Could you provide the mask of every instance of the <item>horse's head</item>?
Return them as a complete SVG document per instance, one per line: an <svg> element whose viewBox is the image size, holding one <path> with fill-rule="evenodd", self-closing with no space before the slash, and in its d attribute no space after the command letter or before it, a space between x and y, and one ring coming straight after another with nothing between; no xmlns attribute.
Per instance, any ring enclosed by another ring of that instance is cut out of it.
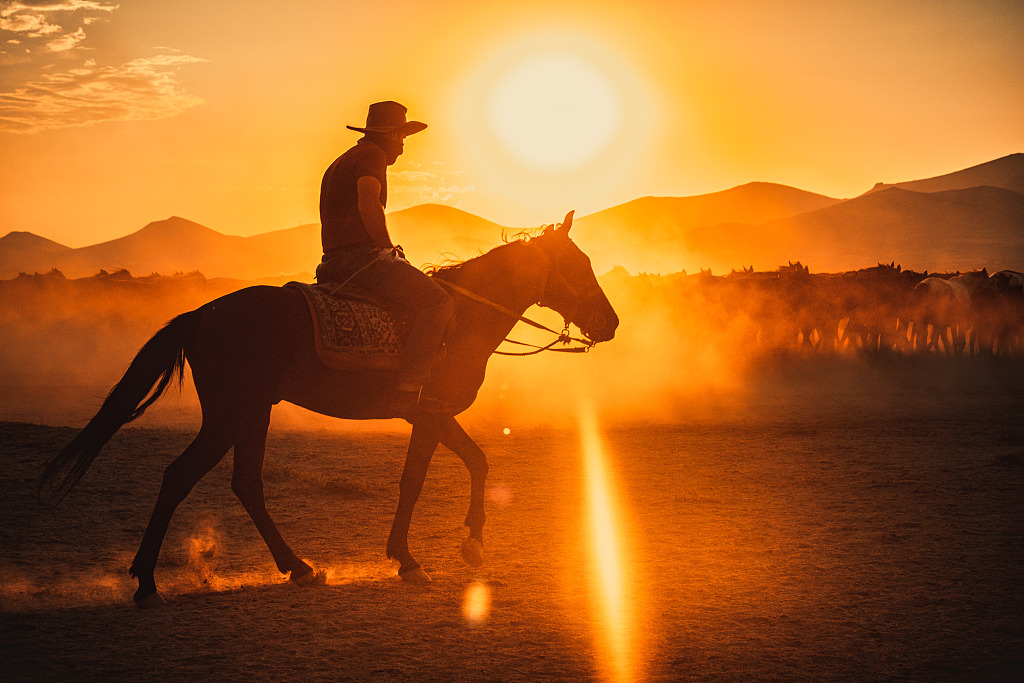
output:
<svg viewBox="0 0 1024 683"><path fill-rule="evenodd" d="M1002 270L990 275L990 280L997 289L1004 292L1012 292L1019 293L1024 292L1024 275L1018 272L1007 270Z"/></svg>
<svg viewBox="0 0 1024 683"><path fill-rule="evenodd" d="M539 248L548 261L547 277L541 291L538 303L561 314L567 323L575 324L591 341L600 342L612 339L619 322L618 317L598 282L589 258L572 240L569 235L574 211L569 211L562 224L547 226L541 235L531 239L530 243Z"/></svg>

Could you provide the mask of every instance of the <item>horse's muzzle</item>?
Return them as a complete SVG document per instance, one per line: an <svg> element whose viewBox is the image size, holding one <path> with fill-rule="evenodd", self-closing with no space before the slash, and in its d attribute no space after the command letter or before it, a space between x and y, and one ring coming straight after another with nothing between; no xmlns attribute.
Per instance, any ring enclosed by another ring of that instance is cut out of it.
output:
<svg viewBox="0 0 1024 683"><path fill-rule="evenodd" d="M577 324L581 331L591 340L595 342L602 342L611 340L615 336L615 331L619 323L617 315L612 311L609 312L610 316L600 312L592 311L581 316Z"/></svg>

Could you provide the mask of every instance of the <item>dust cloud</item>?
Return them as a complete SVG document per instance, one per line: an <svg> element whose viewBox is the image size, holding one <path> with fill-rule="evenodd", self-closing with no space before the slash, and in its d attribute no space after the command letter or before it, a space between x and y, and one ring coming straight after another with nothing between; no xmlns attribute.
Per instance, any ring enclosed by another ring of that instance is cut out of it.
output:
<svg viewBox="0 0 1024 683"><path fill-rule="evenodd" d="M840 273L813 273L797 262L767 272L741 271L719 276L709 273L633 276L619 268L599 279L621 320L615 339L580 355L548 354L522 359L501 357L493 358L478 407L484 415L502 422L571 423L577 405L572 396L585 395L601 406L606 419L625 422L719 419L724 415L742 418L783 410L819 410L840 400L867 405L899 400L895 395L912 384L931 392L954 391L967 386L983 387L988 380L1015 374L1024 339L1024 298L1019 291L978 290L973 308L946 307L936 318L936 303L924 298L916 285L927 276L889 264ZM551 342L542 334L519 325L511 337L539 343ZM534 308L530 313L556 329L562 324L558 316Z"/></svg>
<svg viewBox="0 0 1024 683"><path fill-rule="evenodd" d="M7 566L0 584L0 609L13 612L90 607L123 603L126 597L134 592L138 582L125 571L117 568L130 566L132 555L125 551L106 567L80 567L67 569L59 576L30 575ZM243 567L236 557L227 568L221 533L214 527L207 525L199 528L178 548L165 548L160 561L161 588L172 596L213 592L244 591L261 587L286 584L289 577L281 574L273 563L264 559ZM327 565L306 560L318 572L324 572L328 584L333 585L381 580L392 576L395 570L388 561L358 562L337 562Z"/></svg>
<svg viewBox="0 0 1024 683"><path fill-rule="evenodd" d="M710 418L726 412L764 411L797 396L813 406L815 395L831 395L843 387L871 402L885 386L898 386L909 373L934 379L936 367L947 380L958 372L954 358L981 357L1003 363L1021 353L1020 296L990 308L988 319L950 316L945 322L925 321L914 286L927 275L888 265L835 274L812 273L798 263L767 272L631 274L617 267L599 279L621 320L615 340L595 346L586 354L546 353L524 358L494 356L475 405L464 416L465 423L508 434L525 425L570 425L575 423L578 397L585 396L601 407L605 419L655 422ZM170 318L253 282L207 278L198 273L137 278L124 271L71 280L56 272L0 281L0 408L6 420L80 426L92 415L144 342ZM392 430L405 428L396 421L347 422L319 416L292 405L280 404L274 409L274 427L288 429ZM196 428L200 410L188 375L182 393L170 392L144 417L142 424ZM546 346L551 334L519 324L510 338ZM555 312L534 307L527 314L555 330L564 323ZM965 376L986 372L980 365Z"/></svg>

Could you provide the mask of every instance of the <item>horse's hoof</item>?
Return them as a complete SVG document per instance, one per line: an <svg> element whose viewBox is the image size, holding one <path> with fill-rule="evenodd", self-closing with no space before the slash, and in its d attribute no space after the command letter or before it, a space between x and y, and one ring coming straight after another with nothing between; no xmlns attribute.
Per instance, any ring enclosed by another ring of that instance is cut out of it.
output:
<svg viewBox="0 0 1024 683"><path fill-rule="evenodd" d="M404 582L416 585L423 585L430 584L432 580L420 566L406 571L399 571L399 576Z"/></svg>
<svg viewBox="0 0 1024 683"><path fill-rule="evenodd" d="M484 562L483 549L483 545L481 541L473 537L468 537L462 541L461 549L461 553L465 562L472 567L480 567Z"/></svg>
<svg viewBox="0 0 1024 683"><path fill-rule="evenodd" d="M300 586L306 587L327 585L327 574L325 570L318 571L311 571L301 575L297 576L293 572L290 577L290 581Z"/></svg>
<svg viewBox="0 0 1024 683"><path fill-rule="evenodd" d="M136 607L142 609L157 608L166 606L166 602L158 592L153 592L143 597L134 599Z"/></svg>

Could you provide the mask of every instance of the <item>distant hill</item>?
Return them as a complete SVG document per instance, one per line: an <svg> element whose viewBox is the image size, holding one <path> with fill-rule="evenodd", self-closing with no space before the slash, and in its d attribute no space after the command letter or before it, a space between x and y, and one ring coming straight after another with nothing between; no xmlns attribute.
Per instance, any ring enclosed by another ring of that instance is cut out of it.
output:
<svg viewBox="0 0 1024 683"><path fill-rule="evenodd" d="M20 273L46 272L55 268L71 278L92 276L102 269L109 271L124 269L141 276L157 273L168 274L199 271L210 277L231 277L243 279L256 279L290 273L311 272L319 257L319 244L313 253L304 253L301 241L291 245L287 237L271 233L253 238L225 235L187 219L174 216L167 219L150 223L140 230L124 237L85 247L73 249L33 235L31 240L20 238L21 250L8 249L8 244L15 233L0 239L0 279L9 279Z"/></svg>
<svg viewBox="0 0 1024 683"><path fill-rule="evenodd" d="M402 246L411 262L420 265L427 263L437 264L447 258L465 260L502 243L503 227L473 214L449 206L434 204L426 204L391 213L387 216L389 231L394 242Z"/></svg>
<svg viewBox="0 0 1024 683"><path fill-rule="evenodd" d="M686 245L709 265L723 270L744 265L762 269L799 259L814 272L834 272L894 261L912 269L937 271L987 267L996 270L1004 268L1020 269L1024 262L1024 195L1000 188L983 187L927 193L892 187L798 216L759 225L721 225L690 232Z"/></svg>
<svg viewBox="0 0 1024 683"><path fill-rule="evenodd" d="M121 238L75 250L74 255L63 262L60 268L69 277L92 274L97 264L108 270L123 268L139 276L153 273L172 274L176 272L198 270L209 274L214 267L225 269L209 276L223 275L230 271L242 270L242 277L259 276L256 270L247 266L257 256L242 237L224 235L192 221L175 216L165 220L153 222L136 232Z"/></svg>
<svg viewBox="0 0 1024 683"><path fill-rule="evenodd" d="M44 264L58 261L75 250L68 247L28 232L20 232L16 231L8 234L0 239L0 278L11 278L21 270L27 270L25 263L33 271L45 271L51 269Z"/></svg>
<svg viewBox="0 0 1024 683"><path fill-rule="evenodd" d="M688 260L686 236L691 230L723 223L756 224L788 217L834 205L841 200L774 183L754 182L715 193L686 197L645 197L578 219L575 231L576 240L592 258L596 271L602 273L619 264L626 264L632 271L671 272L680 270Z"/></svg>
<svg viewBox="0 0 1024 683"><path fill-rule="evenodd" d="M878 183L868 193L894 187L920 192L937 192L986 186L1001 188L1024 194L1024 153L1017 153L959 171L931 178L890 184Z"/></svg>

